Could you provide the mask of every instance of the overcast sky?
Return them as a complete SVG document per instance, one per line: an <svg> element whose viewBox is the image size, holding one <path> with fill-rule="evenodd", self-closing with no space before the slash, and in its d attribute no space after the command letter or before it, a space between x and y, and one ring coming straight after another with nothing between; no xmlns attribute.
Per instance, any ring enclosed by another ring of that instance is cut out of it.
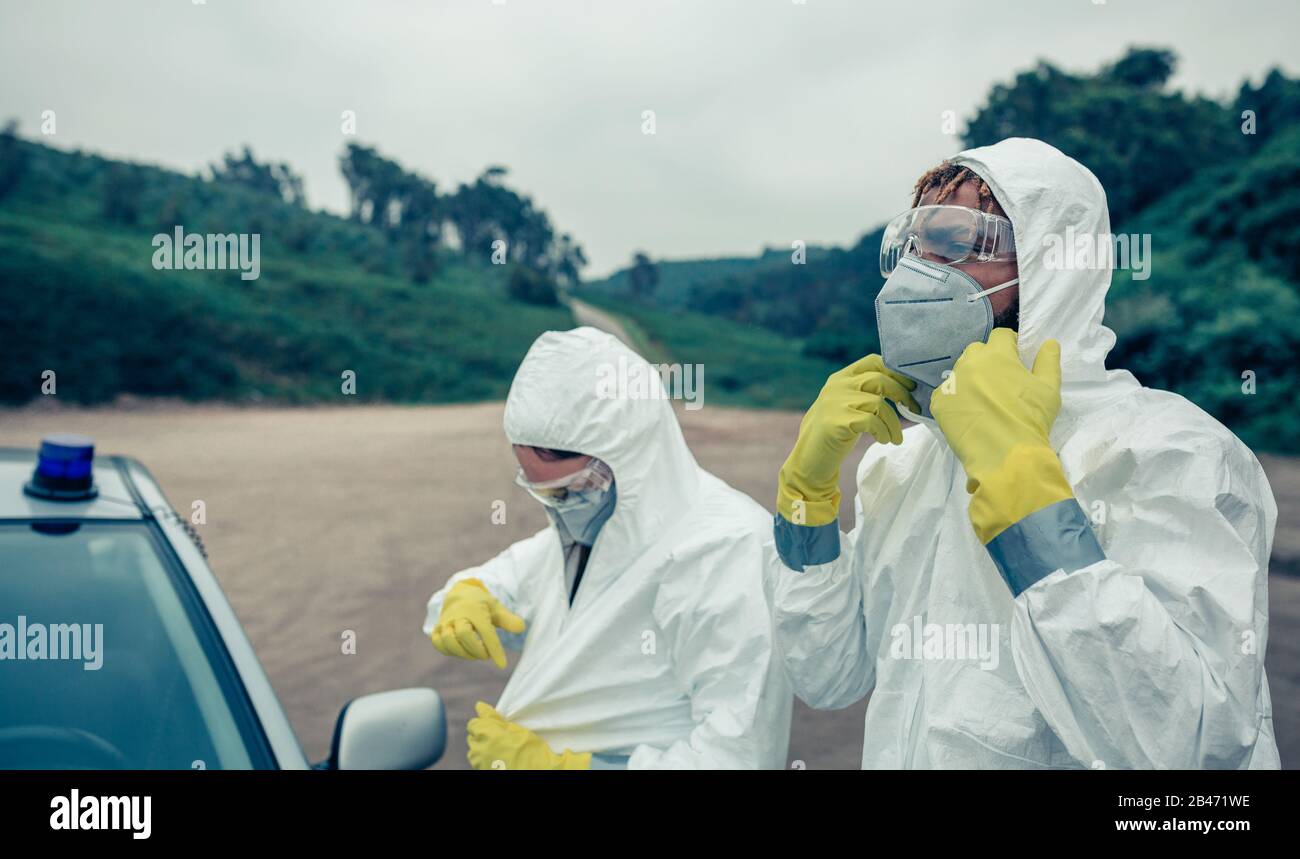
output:
<svg viewBox="0 0 1300 859"><path fill-rule="evenodd" d="M908 192L918 174L958 149L958 138L942 133L943 111L969 118L992 85L1044 58L1069 70L1091 70L1136 43L1173 47L1181 57L1176 86L1222 96L1275 65L1300 75L1300 2L1209 2L1137 0L1021 0L1010 2L819 0L684 0L677 2L542 0L399 2L324 0L174 0L94 2L0 0L0 118L18 117L24 135L37 135L42 110L57 111L56 145L196 171L245 141L262 158L289 161L305 178L310 205L343 212L347 194L338 170L342 110L356 111L358 139L450 189L492 163L509 167L512 184L532 197L587 248L592 277L621 266L639 248L658 258L755 254L766 244L847 243L911 203ZM642 134L642 112L655 112L656 134Z"/></svg>

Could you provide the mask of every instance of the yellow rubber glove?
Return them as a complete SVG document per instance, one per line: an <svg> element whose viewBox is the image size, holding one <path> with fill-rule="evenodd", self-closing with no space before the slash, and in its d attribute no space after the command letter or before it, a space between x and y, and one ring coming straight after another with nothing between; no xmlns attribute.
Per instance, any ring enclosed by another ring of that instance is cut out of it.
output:
<svg viewBox="0 0 1300 859"><path fill-rule="evenodd" d="M590 768L591 753L575 753L567 749L558 755L536 734L520 725L507 720L493 708L484 702L479 702L475 705L478 717L468 722L468 760L475 769L544 770L585 770Z"/></svg>
<svg viewBox="0 0 1300 859"><path fill-rule="evenodd" d="M880 356L873 353L831 375L802 420L797 441L781 470L778 481L777 510L786 520L794 524L814 526L824 525L836 520L840 501L839 476L841 464L863 432L868 433L878 442L902 444L900 419L886 400L897 401L917 413L921 410L909 392L915 388L915 382L885 367Z"/></svg>
<svg viewBox="0 0 1300 859"><path fill-rule="evenodd" d="M498 668L505 668L507 663L504 648L494 627L499 627L511 633L522 633L526 627L524 620L511 612L487 590L479 579L467 578L454 585L445 598L437 626L433 630L430 637L435 648L447 655L464 659L479 660L491 658Z"/></svg>
<svg viewBox="0 0 1300 859"><path fill-rule="evenodd" d="M968 512L980 541L986 544L1008 527L1040 509L1075 495L1049 442L1049 433L1061 406L1060 347L1056 340L1045 341L1035 358L1032 372L1026 369L1019 359L1017 332L1000 327L992 332L987 343L970 344L956 363L951 379L934 392L930 405L935 420L968 475L967 490L973 495Z"/></svg>

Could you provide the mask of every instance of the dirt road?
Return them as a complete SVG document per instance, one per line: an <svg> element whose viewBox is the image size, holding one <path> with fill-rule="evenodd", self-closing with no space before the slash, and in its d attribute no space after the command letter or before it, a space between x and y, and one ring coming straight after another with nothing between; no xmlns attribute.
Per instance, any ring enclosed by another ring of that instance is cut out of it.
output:
<svg viewBox="0 0 1300 859"><path fill-rule="evenodd" d="M34 446L42 435L57 431L85 432L97 440L99 452L131 453L145 462L162 483L173 505L184 512L196 498L205 501L209 521L201 528L213 567L243 623L311 759L325 757L337 709L355 695L409 685L433 685L445 697L451 723L449 752L439 767L464 767L464 725L476 700L495 700L507 676L482 663L466 663L437 655L419 631L427 598L452 572L485 558L546 524L542 511L513 483L514 461L501 431L501 403L464 406L388 407L365 406L297 409L161 406L99 410L0 410L0 446ZM702 465L771 508L777 469L794 437L800 416L796 413L709 409L679 413L688 440ZM1268 663L1283 764L1300 766L1300 577L1273 575ZM856 768L860 761L864 704L836 712L798 711L789 756L811 768ZM1300 461L1265 459L1280 509L1278 546L1294 569L1300 569ZM357 654L343 655L340 638L349 630L356 634ZM493 501L506 501L506 523L492 524Z"/></svg>
<svg viewBox="0 0 1300 859"><path fill-rule="evenodd" d="M614 316L577 299L569 299L568 305L574 316L575 322L579 325L593 326L614 335L627 345L634 349L638 346L621 321Z"/></svg>

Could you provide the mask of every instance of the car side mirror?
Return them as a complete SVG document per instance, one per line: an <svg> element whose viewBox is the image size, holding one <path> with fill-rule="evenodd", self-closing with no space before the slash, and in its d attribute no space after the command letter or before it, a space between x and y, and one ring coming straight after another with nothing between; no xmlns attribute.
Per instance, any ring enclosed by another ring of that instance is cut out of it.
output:
<svg viewBox="0 0 1300 859"><path fill-rule="evenodd" d="M435 690L428 688L406 688L367 695L354 699L344 706L337 720L326 768L342 770L417 770L429 767L443 755L446 743L446 717L444 704Z"/></svg>

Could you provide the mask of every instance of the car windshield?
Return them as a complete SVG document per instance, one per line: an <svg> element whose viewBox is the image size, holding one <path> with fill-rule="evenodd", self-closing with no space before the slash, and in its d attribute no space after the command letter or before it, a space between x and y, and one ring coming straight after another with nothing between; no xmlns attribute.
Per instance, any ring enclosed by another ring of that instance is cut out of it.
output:
<svg viewBox="0 0 1300 859"><path fill-rule="evenodd" d="M0 524L0 768L188 769L247 768L267 765L267 752L244 695L210 621L187 582L178 580L146 523Z"/></svg>

